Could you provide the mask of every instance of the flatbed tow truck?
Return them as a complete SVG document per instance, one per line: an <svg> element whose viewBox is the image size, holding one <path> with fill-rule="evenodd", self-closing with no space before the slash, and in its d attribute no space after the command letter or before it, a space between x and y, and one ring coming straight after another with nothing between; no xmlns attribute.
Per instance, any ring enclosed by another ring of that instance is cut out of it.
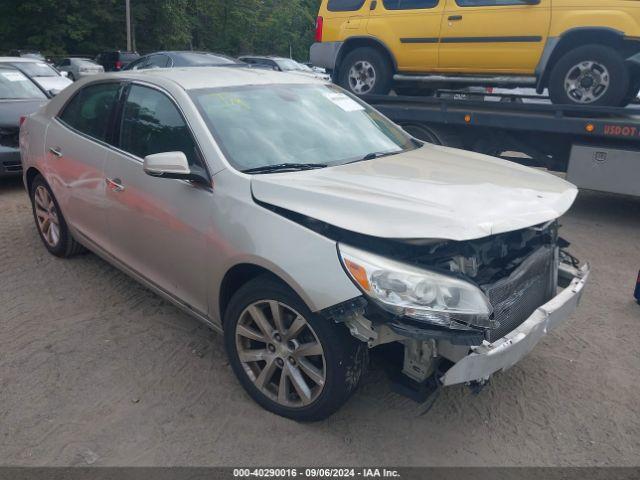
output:
<svg viewBox="0 0 640 480"><path fill-rule="evenodd" d="M553 171L566 172L566 179L581 188L635 196L640 196L640 104L633 104L624 108L554 105L538 96L504 95L468 95L463 92L441 91L430 97L396 96L364 96L364 100L417 138L437 144L460 148L500 157L530 166L544 167Z"/></svg>

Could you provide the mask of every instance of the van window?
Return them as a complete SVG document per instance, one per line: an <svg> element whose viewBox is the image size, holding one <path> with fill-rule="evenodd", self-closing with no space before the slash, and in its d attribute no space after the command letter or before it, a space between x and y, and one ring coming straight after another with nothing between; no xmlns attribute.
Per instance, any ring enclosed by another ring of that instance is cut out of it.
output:
<svg viewBox="0 0 640 480"><path fill-rule="evenodd" d="M488 6L497 6L520 5L531 5L531 0L456 0L456 5L463 7Z"/></svg>
<svg viewBox="0 0 640 480"><path fill-rule="evenodd" d="M384 7L388 10L399 10L420 9L435 8L438 4L439 0L383 0Z"/></svg>
<svg viewBox="0 0 640 480"><path fill-rule="evenodd" d="M337 12L342 11L356 11L360 9L363 5L365 0L328 0L327 10Z"/></svg>
<svg viewBox="0 0 640 480"><path fill-rule="evenodd" d="M102 141L106 141L109 121L120 89L120 84L113 82L111 83L106 83L90 85L80 90L67 105L59 117L67 125L85 134Z"/></svg>

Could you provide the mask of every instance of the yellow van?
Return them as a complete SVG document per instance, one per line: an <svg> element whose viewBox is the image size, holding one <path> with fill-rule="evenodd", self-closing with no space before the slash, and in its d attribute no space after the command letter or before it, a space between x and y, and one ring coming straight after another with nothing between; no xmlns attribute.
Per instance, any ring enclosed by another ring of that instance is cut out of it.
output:
<svg viewBox="0 0 640 480"><path fill-rule="evenodd" d="M311 63L331 71L335 81L355 94L387 94L393 87L399 93L411 93L420 88L453 87L476 85L518 87L534 86L541 93L547 86L553 103L616 106L626 104L638 94L640 76L634 71L640 67L640 0L322 0L316 27L316 41L311 48Z"/></svg>

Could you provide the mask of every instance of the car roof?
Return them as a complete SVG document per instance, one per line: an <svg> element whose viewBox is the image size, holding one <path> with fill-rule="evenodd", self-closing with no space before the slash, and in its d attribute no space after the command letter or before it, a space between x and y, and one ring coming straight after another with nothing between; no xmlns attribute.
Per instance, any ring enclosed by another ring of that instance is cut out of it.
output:
<svg viewBox="0 0 640 480"><path fill-rule="evenodd" d="M41 59L26 57L0 57L0 62L11 63L16 63L20 62L27 63L43 63L43 60Z"/></svg>
<svg viewBox="0 0 640 480"><path fill-rule="evenodd" d="M256 85L283 84L324 84L328 82L309 77L268 70L239 67L229 67L220 66L216 67L185 67L166 69L134 70L107 74L112 78L116 77L126 79L162 83L163 79L171 81L186 90Z"/></svg>

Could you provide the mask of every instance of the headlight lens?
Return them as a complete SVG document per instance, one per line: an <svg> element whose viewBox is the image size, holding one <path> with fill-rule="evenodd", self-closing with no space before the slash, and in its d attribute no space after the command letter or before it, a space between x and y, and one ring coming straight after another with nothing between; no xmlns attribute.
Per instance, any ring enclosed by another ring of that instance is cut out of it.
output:
<svg viewBox="0 0 640 480"><path fill-rule="evenodd" d="M392 313L439 326L457 329L466 329L468 325L491 328L496 326L490 318L492 314L492 308L485 294L476 286L459 278L427 270L390 259L340 243L339 252L344 266L351 278L364 293L384 309Z"/></svg>

